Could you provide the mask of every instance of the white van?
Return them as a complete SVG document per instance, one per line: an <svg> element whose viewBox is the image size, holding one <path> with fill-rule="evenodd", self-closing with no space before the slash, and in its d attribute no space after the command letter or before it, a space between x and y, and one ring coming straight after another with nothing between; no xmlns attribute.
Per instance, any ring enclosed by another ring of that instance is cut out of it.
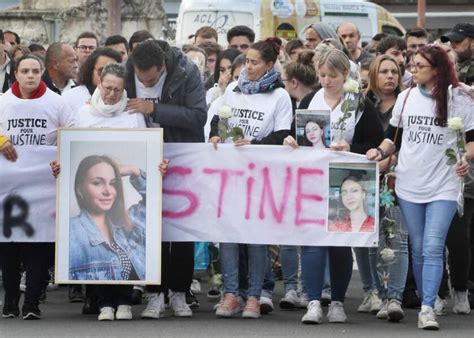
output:
<svg viewBox="0 0 474 338"><path fill-rule="evenodd" d="M195 33L201 26L210 26L216 29L219 35L219 42L222 46L227 44L226 35L228 30L237 25L244 25L253 29L256 34L256 40L271 36L278 36L288 40L298 37L304 27L316 22L324 22L336 28L341 22L352 22L358 26L362 34L362 41L369 41L373 35L382 32L402 36L405 32L404 28L391 14L382 7L371 2L356 0L182 0L177 20L176 43L180 45L186 42L189 36Z"/></svg>

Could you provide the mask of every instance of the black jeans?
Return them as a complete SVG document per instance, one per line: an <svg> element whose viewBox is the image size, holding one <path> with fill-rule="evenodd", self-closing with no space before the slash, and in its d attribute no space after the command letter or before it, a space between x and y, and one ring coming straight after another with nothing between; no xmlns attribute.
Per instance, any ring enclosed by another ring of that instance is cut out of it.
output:
<svg viewBox="0 0 474 338"><path fill-rule="evenodd" d="M54 252L54 243L0 243L0 255L3 283L5 291L5 298L13 299L19 297L20 293L19 287L21 279L21 271L22 263L26 274L25 304L38 305L40 296L47 284L45 278L49 265L48 263L52 252Z"/></svg>
<svg viewBox="0 0 474 338"><path fill-rule="evenodd" d="M97 296L97 303L99 308L108 307L112 307L116 308L120 305L131 305L133 289L133 286L129 285L97 285L95 288L95 292Z"/></svg>
<svg viewBox="0 0 474 338"><path fill-rule="evenodd" d="M450 227L447 238L447 245L449 253L449 261L451 284L456 291L466 291L471 268L471 256L472 252L470 236L473 225L474 199L465 198L464 213L463 217L461 219L456 212Z"/></svg>
<svg viewBox="0 0 474 338"><path fill-rule="evenodd" d="M189 290L192 281L194 270L194 242L162 242L162 258L161 285L158 286L152 285L147 286L147 292L164 292L167 296L167 291L171 290L175 292L185 292Z"/></svg>

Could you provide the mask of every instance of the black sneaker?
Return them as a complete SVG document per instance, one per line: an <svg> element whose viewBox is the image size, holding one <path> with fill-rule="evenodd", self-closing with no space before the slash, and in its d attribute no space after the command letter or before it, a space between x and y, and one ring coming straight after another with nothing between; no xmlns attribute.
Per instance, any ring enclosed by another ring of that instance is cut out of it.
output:
<svg viewBox="0 0 474 338"><path fill-rule="evenodd" d="M143 289L141 286L135 287L134 285L132 296L132 305L138 305L142 304L143 293Z"/></svg>
<svg viewBox="0 0 474 338"><path fill-rule="evenodd" d="M188 290L185 294L186 302L188 306L192 309L200 308L199 307L200 305L198 300L194 294L191 290Z"/></svg>
<svg viewBox="0 0 474 338"><path fill-rule="evenodd" d="M30 304L24 304L22 309L23 319L26 320L36 320L41 319L41 312L39 309L38 305Z"/></svg>
<svg viewBox="0 0 474 338"><path fill-rule="evenodd" d="M84 304L82 308L82 314L85 315L97 315L101 312L100 311L98 307L96 297L86 297Z"/></svg>
<svg viewBox="0 0 474 338"><path fill-rule="evenodd" d="M18 317L20 313L19 306L19 297L14 297L12 298L5 295L4 302L2 317L5 318L13 318Z"/></svg>
<svg viewBox="0 0 474 338"><path fill-rule="evenodd" d="M85 297L82 290L82 286L80 285L71 285L69 288L69 301L72 303L80 303L85 301Z"/></svg>

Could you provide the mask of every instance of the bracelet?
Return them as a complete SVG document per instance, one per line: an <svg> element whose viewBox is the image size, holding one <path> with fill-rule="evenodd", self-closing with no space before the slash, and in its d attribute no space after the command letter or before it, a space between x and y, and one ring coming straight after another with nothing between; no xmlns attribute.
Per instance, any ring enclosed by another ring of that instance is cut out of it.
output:
<svg viewBox="0 0 474 338"><path fill-rule="evenodd" d="M379 147L376 148L376 149L379 153L381 156L381 158L382 160L386 158L386 155L384 151Z"/></svg>

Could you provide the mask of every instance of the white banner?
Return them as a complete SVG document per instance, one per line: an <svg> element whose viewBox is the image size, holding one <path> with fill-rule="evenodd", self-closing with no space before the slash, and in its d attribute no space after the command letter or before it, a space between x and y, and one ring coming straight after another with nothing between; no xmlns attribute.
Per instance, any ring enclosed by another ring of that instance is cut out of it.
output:
<svg viewBox="0 0 474 338"><path fill-rule="evenodd" d="M221 145L216 151L211 144L165 144L165 158L170 159L170 167L163 185L163 238L167 241L203 241L293 245L370 247L378 245L378 168L376 163L366 160L364 156L351 153L334 152L327 150L314 150L310 147L302 147L296 150L281 146L253 146L236 147L227 144Z"/></svg>
<svg viewBox="0 0 474 338"><path fill-rule="evenodd" d="M9 162L0 154L0 223L1 227L0 242L55 242L55 206L56 184L49 165L50 161L56 158L56 146L23 146L15 148L18 154L17 162Z"/></svg>

